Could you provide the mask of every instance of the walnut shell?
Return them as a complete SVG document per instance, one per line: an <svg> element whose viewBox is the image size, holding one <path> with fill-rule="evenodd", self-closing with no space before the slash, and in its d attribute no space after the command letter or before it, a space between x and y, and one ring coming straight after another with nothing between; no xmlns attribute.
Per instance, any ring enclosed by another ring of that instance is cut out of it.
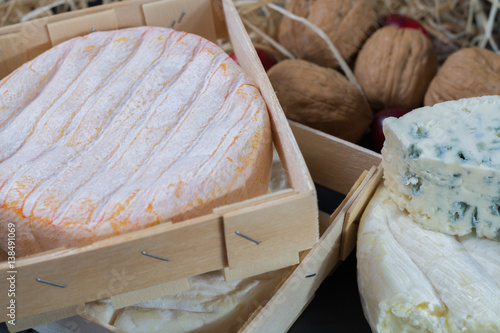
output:
<svg viewBox="0 0 500 333"><path fill-rule="evenodd" d="M287 7L288 11L307 19L322 30L330 39L344 59L348 60L356 54L363 43L378 25L376 13L370 1L364 0L292 0ZM279 42L298 58L310 61L325 67L337 67L338 63L325 42L317 33L303 23L283 17L279 30Z"/></svg>
<svg viewBox="0 0 500 333"><path fill-rule="evenodd" d="M445 62L432 81L425 95L424 104L430 106L440 102L464 98L485 96L486 95L500 95L500 55L488 50L482 48L474 47L459 50L450 55Z"/></svg>
<svg viewBox="0 0 500 333"><path fill-rule="evenodd" d="M279 100L288 119L295 121L346 140L353 142L359 141L372 121L372 112L360 91L341 74L332 68L325 68L303 60L296 59L294 60L285 60L274 66L268 71L268 75Z"/></svg>
<svg viewBox="0 0 500 333"><path fill-rule="evenodd" d="M373 109L394 108L412 109L422 106L426 90L437 71L437 60L430 39L418 30L406 28L398 28L391 26L386 26L376 31L366 42L362 48L356 60L354 72L356 77Z"/></svg>

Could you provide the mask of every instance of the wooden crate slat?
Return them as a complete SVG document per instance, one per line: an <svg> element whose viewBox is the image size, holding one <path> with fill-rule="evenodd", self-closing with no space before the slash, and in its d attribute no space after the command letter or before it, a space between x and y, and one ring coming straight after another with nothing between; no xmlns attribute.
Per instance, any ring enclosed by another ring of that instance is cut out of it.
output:
<svg viewBox="0 0 500 333"><path fill-rule="evenodd" d="M85 247L65 250L18 260L16 265L18 272L16 282L18 287L16 293L17 313L19 317L28 316L38 313L42 309L48 311L76 304L104 298L140 289L222 268L226 265L222 223L220 217L212 215L184 222L186 225L177 224L171 225L159 225L136 232L103 240ZM170 259L169 263L143 255L141 251ZM38 282L37 278L67 286L60 288ZM4 278L0 283L0 288L8 290L8 281ZM1 306L7 306L8 299L2 297ZM1 263L3 270L6 263Z"/></svg>
<svg viewBox="0 0 500 333"><path fill-rule="evenodd" d="M225 267L223 270L225 281L229 282L234 281L253 276L263 273L276 270L290 266L295 265L299 263L299 257L298 253L290 253L281 256L270 258L265 259L257 262L256 263L234 268Z"/></svg>
<svg viewBox="0 0 500 333"><path fill-rule="evenodd" d="M145 17L146 25L171 28L182 31L188 31L203 37L213 42L217 41L216 33L210 1L188 0L165 0L146 4L142 6Z"/></svg>
<svg viewBox="0 0 500 333"><path fill-rule="evenodd" d="M225 240L229 267L233 268L266 259L271 256L277 256L289 253L298 252L310 248L310 244L317 241L319 233L317 219L317 204L315 198L307 194L287 197L258 205L257 209L253 207L246 207L223 215ZM308 224L312 214L316 214L316 228L305 230L303 226ZM267 217L273 216L272 221ZM245 237L250 237L253 241Z"/></svg>
<svg viewBox="0 0 500 333"><path fill-rule="evenodd" d="M289 121L293 132L299 143L300 149L315 182L326 187L334 190L343 194L347 194L358 177L365 170L369 170L371 166L380 164L381 160L381 155L352 143L345 141L295 122Z"/></svg>
<svg viewBox="0 0 500 333"><path fill-rule="evenodd" d="M104 31L115 30L118 28L116 15L113 9L108 10L92 14L85 15L65 20L47 24L47 28L52 46L55 46L74 37L86 35L94 31Z"/></svg>
<svg viewBox="0 0 500 333"><path fill-rule="evenodd" d="M181 279L164 283L146 288L117 295L111 296L111 300L113 304L114 309L119 309L153 299L185 290L189 288L189 283L187 278Z"/></svg>
<svg viewBox="0 0 500 333"><path fill-rule="evenodd" d="M246 30L232 1L230 0L222 0L230 39L239 62L241 66L258 85L267 104L272 127L272 137L281 161L287 172L291 186L296 190L300 192L311 192L315 194L315 188L308 170L286 118L280 105L273 88L264 70L251 41L247 34L241 32Z"/></svg>
<svg viewBox="0 0 500 333"><path fill-rule="evenodd" d="M351 203L346 212L343 227L342 242L340 254L340 258L342 261L346 260L348 256L355 248L357 237L358 225L361 215L368 203L371 197L375 191L382 178L382 169L380 166L376 168L372 167L368 176L370 178L366 184L361 185L362 189L357 195L356 199Z"/></svg>
<svg viewBox="0 0 500 333"><path fill-rule="evenodd" d="M23 35L18 32L0 36L0 62L3 66L0 66L0 79L8 75L17 68L27 61L28 59L24 46Z"/></svg>

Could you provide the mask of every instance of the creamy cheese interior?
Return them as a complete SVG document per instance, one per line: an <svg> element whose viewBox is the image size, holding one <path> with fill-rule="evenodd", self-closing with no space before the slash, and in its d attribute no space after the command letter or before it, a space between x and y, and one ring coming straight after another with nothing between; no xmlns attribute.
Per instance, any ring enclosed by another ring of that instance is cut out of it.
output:
<svg viewBox="0 0 500 333"><path fill-rule="evenodd" d="M479 237L500 240L500 96L486 96L442 103L414 110L400 118L389 118L384 121L384 132L386 139L382 152L385 183L389 190L393 199L401 209L407 210L413 218L427 228L455 235L465 235L474 233Z"/></svg>

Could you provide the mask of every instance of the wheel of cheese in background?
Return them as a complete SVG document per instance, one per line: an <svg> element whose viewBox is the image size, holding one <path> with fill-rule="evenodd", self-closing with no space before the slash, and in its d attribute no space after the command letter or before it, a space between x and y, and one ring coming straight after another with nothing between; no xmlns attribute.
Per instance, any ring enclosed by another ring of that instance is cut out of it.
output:
<svg viewBox="0 0 500 333"><path fill-rule="evenodd" d="M181 292L138 304L114 311L109 323L125 332L136 333L142 332L151 333L220 332L236 332L247 320L251 313L264 304L270 298L281 279L288 270L283 269L231 282L225 282L221 271L211 272L189 278L190 288ZM90 314L96 302L86 305ZM107 307L112 306L108 302Z"/></svg>
<svg viewBox="0 0 500 333"><path fill-rule="evenodd" d="M369 203L362 217L358 232L357 249L357 278L364 314L374 332L391 332L395 333L412 332L492 332L500 332L500 242L469 236L458 237L422 228L420 224L414 222L409 214L399 209L391 198L387 189L382 184Z"/></svg>
<svg viewBox="0 0 500 333"><path fill-rule="evenodd" d="M237 332L247 321L250 316L259 306L263 306L268 300L290 269L282 269L235 281L229 282L225 281L221 271L210 272L188 278L189 288L183 291L168 295L120 309L115 309L110 298L92 302L86 304L86 313L101 322L118 328L120 332L143 333L228 333ZM50 333L57 332L67 326L65 322L51 322L33 328L39 333Z"/></svg>
<svg viewBox="0 0 500 333"><path fill-rule="evenodd" d="M176 222L211 212L214 207L239 201L266 193L268 189L272 156L272 144L267 109L258 89L241 69L216 45L198 36L165 28L141 27L105 32L97 32L62 43L22 66L0 82L0 234L6 235L7 222L16 222L16 251L19 256L54 248L85 245L97 240L168 221Z"/></svg>

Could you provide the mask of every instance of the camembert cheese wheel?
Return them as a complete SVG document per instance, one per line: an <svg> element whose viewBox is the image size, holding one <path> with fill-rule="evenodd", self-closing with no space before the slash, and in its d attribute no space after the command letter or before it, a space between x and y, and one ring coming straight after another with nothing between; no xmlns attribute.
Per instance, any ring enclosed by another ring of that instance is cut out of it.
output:
<svg viewBox="0 0 500 333"><path fill-rule="evenodd" d="M468 235L460 237L425 229L415 221L393 201L387 188L381 184L372 198L362 216L358 231L357 248L357 278L364 314L371 327L373 332L399 333L422 332L434 333L485 332L500 332L500 242Z"/></svg>
<svg viewBox="0 0 500 333"><path fill-rule="evenodd" d="M204 333L219 332L224 333L237 332L255 310L266 303L271 296L284 275L289 270L282 269L227 283L219 270L188 278L190 286L187 290L148 301L114 311L113 315L107 323L118 328L123 332L134 333ZM101 307L107 300L87 304L87 312L93 316L99 317L99 303ZM112 307L109 301L107 307Z"/></svg>
<svg viewBox="0 0 500 333"><path fill-rule="evenodd" d="M196 35L158 27L139 27L114 31L96 32L61 43L22 66L0 82L0 235L7 235L7 222L15 222L17 255L25 255L63 246L69 247L85 245L100 239L169 221L176 222L208 213L215 207L235 202L266 193L268 189L272 159L272 145L269 120L265 103L257 87L234 61L216 45Z"/></svg>

